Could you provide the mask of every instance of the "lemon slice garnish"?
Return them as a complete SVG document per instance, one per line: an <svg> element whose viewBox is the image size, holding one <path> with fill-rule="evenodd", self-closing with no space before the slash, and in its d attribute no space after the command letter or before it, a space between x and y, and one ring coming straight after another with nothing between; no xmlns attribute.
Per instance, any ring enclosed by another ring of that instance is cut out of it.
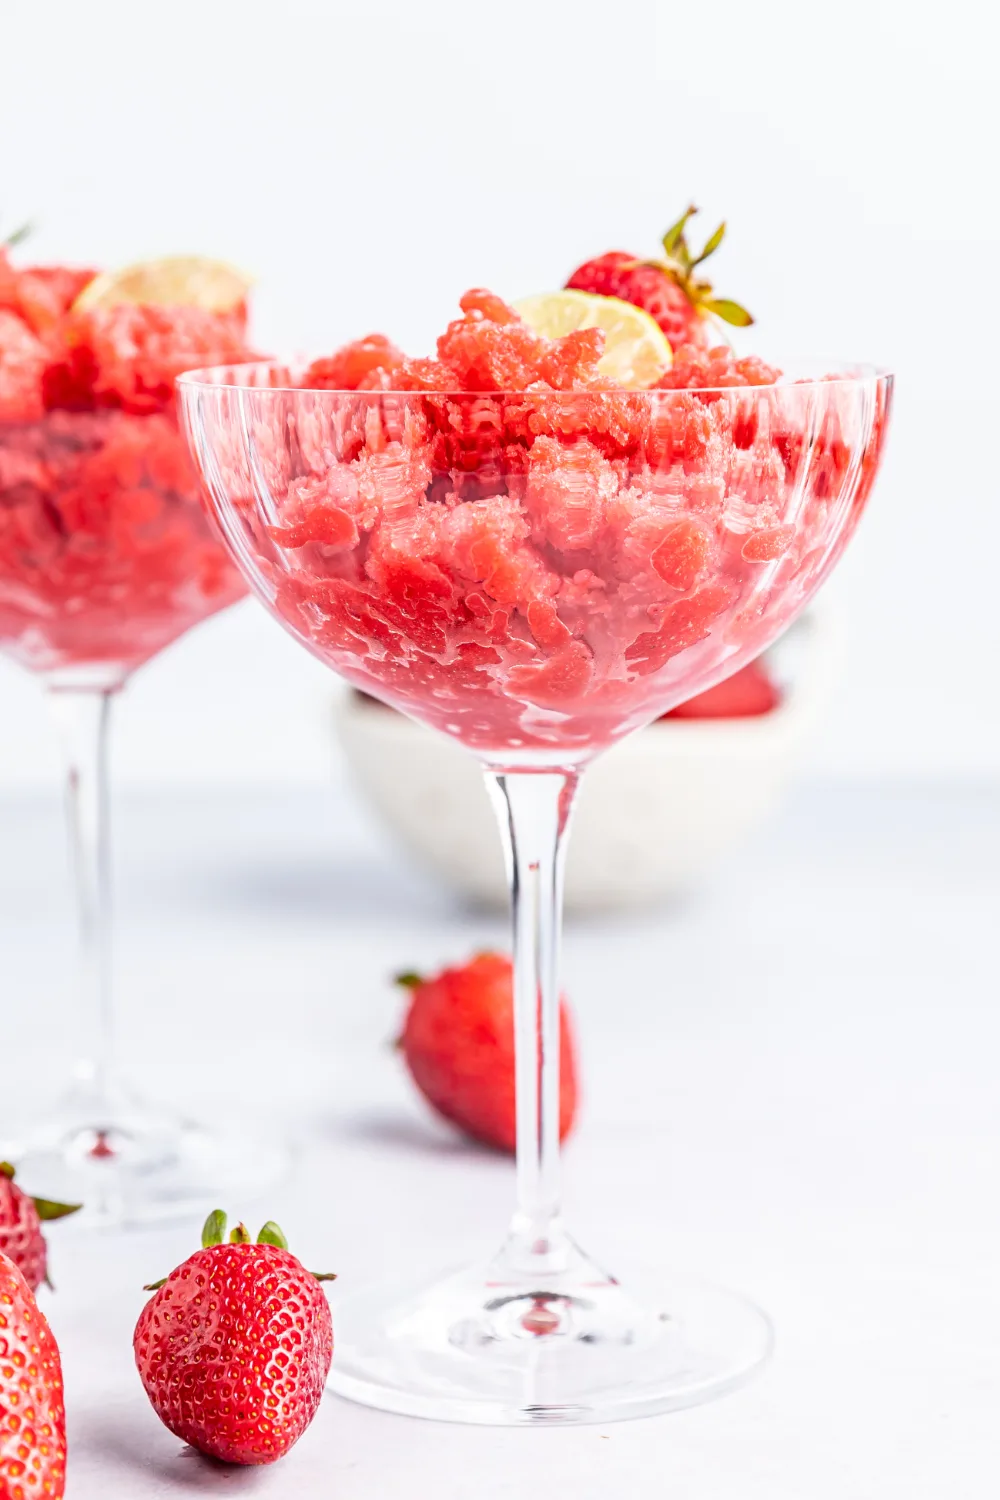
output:
<svg viewBox="0 0 1000 1500"><path fill-rule="evenodd" d="M184 305L222 313L234 308L244 300L252 284L251 279L243 272L227 263L196 256L176 256L136 263L121 270L101 273L84 288L74 303L74 311L124 304Z"/></svg>
<svg viewBox="0 0 1000 1500"><path fill-rule="evenodd" d="M646 388L654 384L672 364L672 348L656 321L643 310L621 299L572 290L562 290L525 298L514 304L517 312L534 332L551 339L559 338L575 330L594 327L602 328L606 336L605 351L598 366L598 372L624 387Z"/></svg>

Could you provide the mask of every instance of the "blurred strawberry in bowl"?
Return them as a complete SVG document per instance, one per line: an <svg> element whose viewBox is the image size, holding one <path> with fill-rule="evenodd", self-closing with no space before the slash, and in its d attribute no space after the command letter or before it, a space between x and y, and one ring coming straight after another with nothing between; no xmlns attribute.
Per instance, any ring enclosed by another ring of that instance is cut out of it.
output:
<svg viewBox="0 0 1000 1500"><path fill-rule="evenodd" d="M730 677L679 705L661 718L668 719L702 720L747 718L770 713L777 709L781 701L781 692L764 662L758 660L748 664Z"/></svg>

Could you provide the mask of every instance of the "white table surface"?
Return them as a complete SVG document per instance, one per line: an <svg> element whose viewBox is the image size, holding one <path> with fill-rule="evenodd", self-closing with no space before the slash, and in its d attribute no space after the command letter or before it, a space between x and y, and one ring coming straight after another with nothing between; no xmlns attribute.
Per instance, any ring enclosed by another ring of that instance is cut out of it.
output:
<svg viewBox="0 0 1000 1500"><path fill-rule="evenodd" d="M566 1162L567 1209L579 1239L620 1272L636 1257L702 1273L751 1292L773 1314L779 1337L773 1365L744 1391L701 1409L631 1424L536 1431L463 1428L396 1418L328 1398L301 1444L273 1470L237 1471L209 1465L182 1448L153 1417L131 1364L131 1332L147 1280L163 1274L195 1246L194 1225L96 1236L64 1223L50 1233L57 1292L44 1302L64 1354L70 1417L70 1500L138 1500L195 1493L361 1500L607 1500L987 1500L1000 1490L1000 1019L996 925L1000 879L1000 798L995 787L801 787L774 824L697 895L673 911L570 928L565 973L582 1028L587 1110ZM449 1262L498 1238L511 1200L508 1163L460 1144L426 1115L388 1046L400 1008L386 975L451 959L505 935L500 922L469 914L392 852L341 792L171 793L119 799L119 961L123 1049L145 1086L209 1114L234 1107L298 1142L294 1177L265 1200L226 1205L253 1220L277 1217L306 1261L338 1269L343 1290L374 1273ZM58 801L0 801L0 972L4 1060L0 1116L20 1112L26 1079L48 1089L72 1048L71 956Z"/></svg>

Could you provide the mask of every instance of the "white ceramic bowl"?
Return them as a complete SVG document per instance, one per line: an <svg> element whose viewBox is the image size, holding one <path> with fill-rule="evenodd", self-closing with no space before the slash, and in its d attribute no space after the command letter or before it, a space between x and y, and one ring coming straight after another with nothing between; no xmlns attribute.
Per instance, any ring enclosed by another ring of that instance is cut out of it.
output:
<svg viewBox="0 0 1000 1500"><path fill-rule="evenodd" d="M567 856L566 907L580 911L620 909L670 898L692 885L726 852L744 840L772 811L828 696L837 653L836 633L826 612L805 616L774 649L771 662L784 691L781 704L767 715L733 720L663 720L634 734L599 758L584 776ZM374 809L407 849L458 891L478 903L495 907L506 903L506 885L495 819L476 759L458 743L354 693L345 693L338 704L338 733L354 779Z"/></svg>

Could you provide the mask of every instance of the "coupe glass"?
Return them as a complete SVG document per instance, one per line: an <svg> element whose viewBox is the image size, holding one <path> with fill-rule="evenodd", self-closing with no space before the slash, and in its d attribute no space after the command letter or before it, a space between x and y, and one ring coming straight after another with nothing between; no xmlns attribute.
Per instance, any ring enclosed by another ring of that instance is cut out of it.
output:
<svg viewBox="0 0 1000 1500"><path fill-rule="evenodd" d="M16 1127L7 1145L36 1193L85 1203L85 1216L103 1222L179 1214L239 1182L257 1181L277 1163L268 1153L253 1159L249 1147L137 1100L121 1080L115 1058L110 949L108 799L108 727L114 699L134 671L197 623L244 595L244 583L213 532L199 499L197 478L173 413L56 409L29 423L0 422L0 649L41 677L68 751L68 806L81 938L81 992L87 1047L72 1089L52 1117L23 1132Z"/></svg>
<svg viewBox="0 0 1000 1500"><path fill-rule="evenodd" d="M506 1239L492 1259L418 1284L380 1286L343 1300L332 1388L361 1402L407 1414L484 1423L604 1422L702 1402L739 1384L766 1358L772 1341L767 1318L743 1298L681 1277L662 1277L652 1291L621 1285L583 1252L564 1229L559 1204L559 954L563 857L578 778L596 754L757 656L802 609L831 568L861 515L878 466L890 399L891 377L868 367L754 388L633 392L367 393L301 389L294 367L259 365L191 372L179 382L185 424L216 516L234 558L264 605L301 643L354 685L467 745L482 762L505 844L513 905L517 1071L517 1204Z"/></svg>

